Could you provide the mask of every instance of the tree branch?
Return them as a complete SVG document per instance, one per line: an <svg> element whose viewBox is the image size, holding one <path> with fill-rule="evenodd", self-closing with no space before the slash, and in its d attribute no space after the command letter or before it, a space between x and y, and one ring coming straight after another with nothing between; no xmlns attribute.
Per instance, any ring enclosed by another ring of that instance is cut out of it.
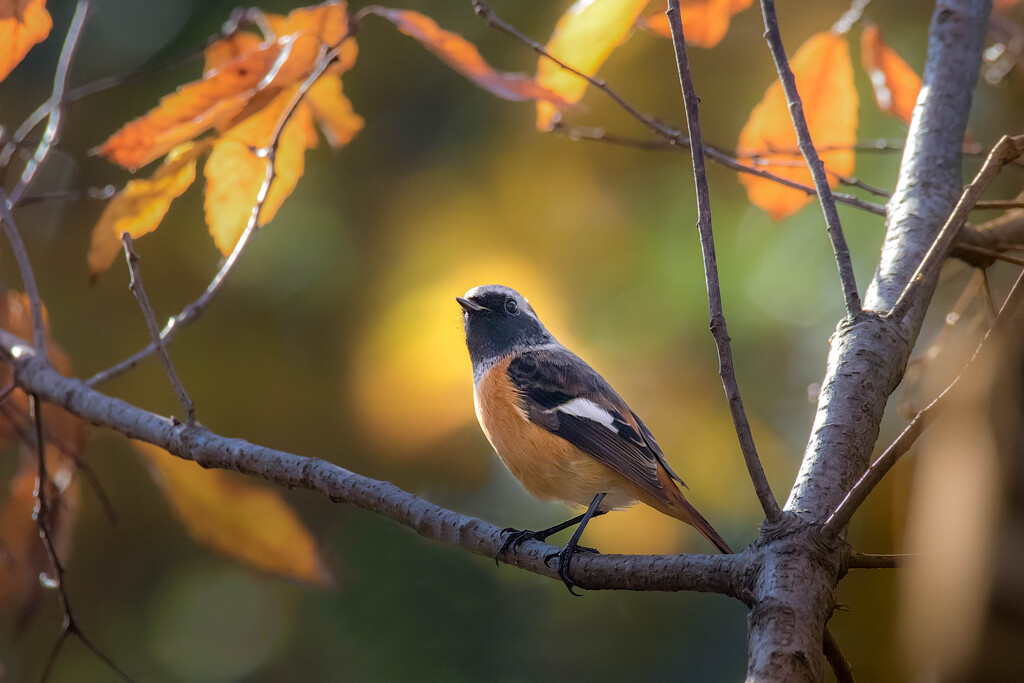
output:
<svg viewBox="0 0 1024 683"><path fill-rule="evenodd" d="M44 118L48 121L42 137L33 154L26 164L18 182L11 191L9 197L11 206L16 206L30 187L38 171L58 138L64 105L63 98L72 59L88 13L89 0L79 0L64 42L55 74L51 97L36 112L43 112L36 121L32 115L15 134L14 139L22 138ZM23 134L22 129L31 124Z"/></svg>
<svg viewBox="0 0 1024 683"><path fill-rule="evenodd" d="M310 458L260 446L241 439L223 437L201 426L190 426L167 419L96 391L78 379L63 377L36 355L25 342L0 329L0 353L12 363L16 385L62 407L94 425L111 428L127 436L160 446L176 456L210 467L233 470L271 481L288 488L302 488L318 492L335 502L346 503L381 514L433 540L466 549L493 559L502 544L502 530L488 523L429 503L391 484L360 475L320 459ZM579 587L592 590L608 589L711 592L739 598L745 595L745 577L753 556L741 553L734 555L578 555L573 560L572 573ZM559 549L538 541L526 541L506 562L546 577L558 579L556 571L545 563L545 558Z"/></svg>
<svg viewBox="0 0 1024 683"><path fill-rule="evenodd" d="M606 95L635 120L648 128L671 145L685 148L689 146L690 140L680 132L664 124L653 117L642 113L634 107L604 81L584 73L550 54L544 47L498 17L491 8L481 0L472 0L475 12L487 25L511 37L543 57L550 60L563 69L583 79ZM711 147L705 147L705 153L708 158L734 171L751 174L809 194L817 194L814 189L800 183L771 173L761 168L744 164L735 157ZM836 199L857 208L884 215L882 207L849 195L836 195Z"/></svg>
<svg viewBox="0 0 1024 683"><path fill-rule="evenodd" d="M160 336L160 331L155 319L155 315L143 285L138 255L134 252L132 237L127 231L121 235L130 275L129 289L135 297L141 310L152 341L158 351L168 379L181 404L186 416L186 423L191 426L195 424L195 410L194 405L180 379Z"/></svg>
<svg viewBox="0 0 1024 683"><path fill-rule="evenodd" d="M704 149L701 132L697 97L693 87L677 0L668 0L667 14L675 50L677 67L687 120L697 199L698 228L703 257L710 318L710 329L717 347L719 359L719 372L728 402L735 430L754 489L766 517L770 521L777 521L781 512L762 467L743 405L735 372L730 341L723 309L711 217L710 194L704 160Z"/></svg>
<svg viewBox="0 0 1024 683"><path fill-rule="evenodd" d="M1006 164L1013 162L1024 153L1024 135L1012 137L1002 136L971 183L965 187L955 208L932 243L898 298L888 316L898 321L902 320L914 305L925 306L930 298L917 296L917 291L927 286L927 282L937 280L939 271L960 230L967 220L976 202Z"/></svg>
<svg viewBox="0 0 1024 683"><path fill-rule="evenodd" d="M1022 270L1010 291L993 323L964 367L952 382L927 406L918 413L894 442L871 465L842 501L836 510L826 522L822 530L823 535L838 535L847 525L855 512L896 463L909 449L926 427L945 406L947 398L981 352L987 340L1006 326L1024 299L1024 272Z"/></svg>
<svg viewBox="0 0 1024 683"><path fill-rule="evenodd" d="M11 212L12 204L9 200L5 190L0 186L0 219L15 257L19 270L25 291L29 300L33 334L33 347L41 357L46 358L46 333L42 309L42 304L30 259Z"/></svg>
<svg viewBox="0 0 1024 683"><path fill-rule="evenodd" d="M799 146L812 176L825 219L828 233L838 268L847 314L852 317L861 312L861 303L851 259L824 167L813 144L794 77L783 47L773 0L760 0L765 28L765 37L773 57L788 104Z"/></svg>

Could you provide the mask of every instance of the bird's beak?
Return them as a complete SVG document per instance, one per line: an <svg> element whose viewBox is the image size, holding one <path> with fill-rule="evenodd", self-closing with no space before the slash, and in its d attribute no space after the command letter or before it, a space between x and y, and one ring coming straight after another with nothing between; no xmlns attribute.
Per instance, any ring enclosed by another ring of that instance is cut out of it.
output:
<svg viewBox="0 0 1024 683"><path fill-rule="evenodd" d="M486 308L468 299L461 297L455 297L455 299L464 310L467 313L472 313L486 310Z"/></svg>

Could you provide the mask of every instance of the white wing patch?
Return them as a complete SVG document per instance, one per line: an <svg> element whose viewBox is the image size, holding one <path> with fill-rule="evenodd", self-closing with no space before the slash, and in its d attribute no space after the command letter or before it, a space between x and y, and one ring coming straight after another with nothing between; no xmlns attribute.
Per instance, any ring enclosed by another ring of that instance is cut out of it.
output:
<svg viewBox="0 0 1024 683"><path fill-rule="evenodd" d="M556 407L554 410L593 421L601 424L613 432L618 433L614 425L614 418L610 412L586 398L576 398Z"/></svg>

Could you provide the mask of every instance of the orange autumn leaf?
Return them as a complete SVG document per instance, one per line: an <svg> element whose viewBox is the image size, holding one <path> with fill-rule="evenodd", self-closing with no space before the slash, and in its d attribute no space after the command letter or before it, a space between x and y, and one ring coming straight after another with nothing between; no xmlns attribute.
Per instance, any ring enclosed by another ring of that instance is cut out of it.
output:
<svg viewBox="0 0 1024 683"><path fill-rule="evenodd" d="M406 10L395 10L379 8L374 13L390 21L404 34L416 39L451 68L461 73L479 86L497 96L510 101L520 101L533 99L554 101L563 107L570 106L558 94L542 86L524 74L500 72L492 68L483 58L475 46L458 34L440 28L434 20L417 12Z"/></svg>
<svg viewBox="0 0 1024 683"><path fill-rule="evenodd" d="M749 7L753 0L684 0L680 4L680 18L686 43L697 47L708 48L716 46L727 33L732 16ZM641 27L667 38L671 38L667 15L662 11L638 21Z"/></svg>
<svg viewBox="0 0 1024 683"><path fill-rule="evenodd" d="M329 586L333 580L321 559L313 536L277 491L253 485L237 473L214 469L207 470L192 462L175 457L157 446L135 441L134 449L145 461L176 515L194 540L260 570L303 581L318 586Z"/></svg>
<svg viewBox="0 0 1024 683"><path fill-rule="evenodd" d="M6 612L19 611L22 623L33 609L43 591L42 578L53 576L53 567L40 536L38 523L34 517L37 468L36 460L26 460L10 482L9 493L0 510L0 606ZM71 475L71 461L65 458L59 465L57 458L47 455L49 480L47 491L51 511L49 526L57 555L66 564L71 548L71 533L78 515L79 484Z"/></svg>
<svg viewBox="0 0 1024 683"><path fill-rule="evenodd" d="M211 128L225 129L235 124L250 113L245 109L256 96L268 90L272 100L275 91L305 79L312 71L323 45L334 45L346 34L348 23L346 3L331 2L312 8L297 9L284 18L268 15L267 22L278 35L263 42L251 34L243 33L223 39L206 51L207 66L202 79L181 86L176 92L162 98L157 107L141 117L125 125L94 151L132 171L151 162L179 144L192 139ZM357 50L353 41L347 41L339 55L339 60L328 72L336 74L352 66Z"/></svg>
<svg viewBox="0 0 1024 683"><path fill-rule="evenodd" d="M134 238L147 234L156 229L168 210L172 201L181 195L194 181L197 161L200 155L210 147L207 142L194 143L187 142L170 151L162 164L150 178L131 180L106 206L93 230L88 256L90 272L93 276L106 270L122 250L121 234L126 231Z"/></svg>
<svg viewBox="0 0 1024 683"><path fill-rule="evenodd" d="M4 79L22 60L32 47L46 38L52 27L52 19L46 8L46 0L1 0L0 5L0 80Z"/></svg>
<svg viewBox="0 0 1024 683"><path fill-rule="evenodd" d="M921 80L917 73L883 40L876 24L868 24L863 30L861 37L861 48L862 64L871 81L877 105L884 112L890 114L909 125L921 86Z"/></svg>
<svg viewBox="0 0 1024 683"><path fill-rule="evenodd" d="M336 149L349 143L352 139L364 126L364 119L355 113L351 103L343 93L342 84L339 78L325 77L318 80L307 92L303 102L303 106L308 106L329 144Z"/></svg>
<svg viewBox="0 0 1024 683"><path fill-rule="evenodd" d="M81 451L85 442L85 429L81 421L54 404L45 402L42 406L43 421L48 441L57 443L67 455L74 455ZM0 295L0 328L26 341L32 341L32 322L28 295L10 290ZM16 436L24 434L32 434L33 427L30 418L28 396L18 388L10 394L0 405L0 445ZM47 340L47 358L62 375L71 376L72 368L70 357L51 339L47 309L43 306L43 322ZM12 368L10 362L0 362L0 386L9 386L13 381Z"/></svg>
<svg viewBox="0 0 1024 683"><path fill-rule="evenodd" d="M835 185L837 175L849 176L854 170L858 102L847 40L844 36L823 32L811 36L797 51L790 61L812 139L829 174L830 185ZM807 185L813 185L812 178L797 148L797 141L785 96L780 83L775 80L754 109L740 134L737 154L742 162L753 165L756 157L759 166L776 175ZM767 212L774 221L792 215L814 197L800 191L784 187L773 181L743 173L738 178L746 188L750 201Z"/></svg>
<svg viewBox="0 0 1024 683"><path fill-rule="evenodd" d="M205 209L208 227L218 248L225 255L230 254L249 221L268 170L269 156L256 150L265 150L271 143L276 126L298 89L297 85L279 93L271 103L226 132L215 141L204 171L206 180ZM282 129L274 159L274 178L262 207L257 226L261 227L273 219L285 198L290 195L304 171L304 153L316 144L310 109L299 105Z"/></svg>
<svg viewBox="0 0 1024 683"><path fill-rule="evenodd" d="M628 35L649 0L577 0L557 23L553 34L545 47L549 54L590 77L596 73L614 48L621 44ZM539 60L536 80L538 84L557 93L567 102L576 103L581 99L588 84L586 80L565 70L543 55ZM537 129L543 131L550 130L558 119L560 107L551 101L539 100L537 104Z"/></svg>

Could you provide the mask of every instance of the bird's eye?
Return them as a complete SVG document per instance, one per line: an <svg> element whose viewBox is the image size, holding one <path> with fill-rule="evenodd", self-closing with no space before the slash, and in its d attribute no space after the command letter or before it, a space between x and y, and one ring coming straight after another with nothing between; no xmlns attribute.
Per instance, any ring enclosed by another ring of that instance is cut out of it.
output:
<svg viewBox="0 0 1024 683"><path fill-rule="evenodd" d="M519 309L517 301L514 298L508 297L504 305L504 308L507 314L514 316L519 314Z"/></svg>

